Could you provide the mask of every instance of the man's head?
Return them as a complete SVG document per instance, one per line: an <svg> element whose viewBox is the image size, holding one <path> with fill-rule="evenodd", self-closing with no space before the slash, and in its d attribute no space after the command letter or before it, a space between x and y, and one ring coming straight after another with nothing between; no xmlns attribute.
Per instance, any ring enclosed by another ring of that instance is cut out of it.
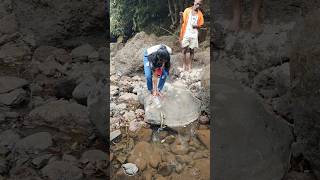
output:
<svg viewBox="0 0 320 180"><path fill-rule="evenodd" d="M193 6L194 10L198 10L202 5L202 0L194 0L194 2Z"/></svg>

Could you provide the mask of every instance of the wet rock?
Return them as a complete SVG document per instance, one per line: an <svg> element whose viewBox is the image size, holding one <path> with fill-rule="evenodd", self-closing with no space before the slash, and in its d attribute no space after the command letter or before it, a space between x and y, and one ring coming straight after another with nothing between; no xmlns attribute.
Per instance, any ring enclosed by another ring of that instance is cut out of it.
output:
<svg viewBox="0 0 320 180"><path fill-rule="evenodd" d="M171 152L177 155L183 155L188 153L189 151L189 149L188 144L185 143L181 143L177 138L176 141L170 146Z"/></svg>
<svg viewBox="0 0 320 180"><path fill-rule="evenodd" d="M141 164L139 165L143 165L144 168L144 161L146 162L146 165L149 164L150 159L152 159L152 156L154 149L151 144L148 143L144 141L141 141L137 143L131 152L129 157L128 157L127 161L131 163L136 163L136 161L138 158ZM145 159L143 160L140 159Z"/></svg>
<svg viewBox="0 0 320 180"><path fill-rule="evenodd" d="M177 161L182 164L184 163L189 164L192 160L192 158L188 155L177 155L176 158Z"/></svg>
<svg viewBox="0 0 320 180"><path fill-rule="evenodd" d="M162 176L159 176L155 179L158 180L166 180L166 178Z"/></svg>
<svg viewBox="0 0 320 180"><path fill-rule="evenodd" d="M30 54L30 48L24 45L9 43L6 44L0 47L0 61L4 62L5 63L14 63L12 64L18 63L28 58Z"/></svg>
<svg viewBox="0 0 320 180"><path fill-rule="evenodd" d="M160 153L156 152L155 152L150 156L152 157L149 161L150 166L155 169L156 169L161 161L161 157Z"/></svg>
<svg viewBox="0 0 320 180"><path fill-rule="evenodd" d="M147 166L147 161L143 158L137 158L134 162L134 164L136 164L138 168L141 172L145 170Z"/></svg>
<svg viewBox="0 0 320 180"><path fill-rule="evenodd" d="M1 33L4 34L10 34L16 32L18 27L15 16L14 14L10 14L10 15L5 16L0 19L0 35Z"/></svg>
<svg viewBox="0 0 320 180"><path fill-rule="evenodd" d="M36 108L29 113L29 117L34 120L40 119L47 123L52 125L56 124L57 125L66 124L65 118L66 119L68 119L67 125L68 124L76 123L76 125L87 127L89 123L88 117L88 113L87 108L83 106L73 102L69 102L64 100L56 100L58 101L53 101L41 106ZM51 113L54 112L56 113Z"/></svg>
<svg viewBox="0 0 320 180"><path fill-rule="evenodd" d="M28 85L28 81L24 79L19 78L11 76L1 76L0 79L0 94L9 92L15 89L20 89L18 88L26 87Z"/></svg>
<svg viewBox="0 0 320 180"><path fill-rule="evenodd" d="M209 119L207 115L201 115L199 118L199 122L202 124L208 124L209 123Z"/></svg>
<svg viewBox="0 0 320 180"><path fill-rule="evenodd" d="M87 103L89 115L89 118L92 124L95 125L96 129L98 129L100 136L107 140L107 136L110 132L106 130L107 125L107 121L105 117L107 117L107 110L106 112L107 106L107 90L106 92L107 87L106 82L100 81L99 81L95 87L91 90L89 95L87 99Z"/></svg>
<svg viewBox="0 0 320 180"><path fill-rule="evenodd" d="M90 76L85 79L77 86L76 87L72 93L72 95L78 102L82 104L86 104L87 98L90 93L90 92L96 85L96 79L94 77Z"/></svg>
<svg viewBox="0 0 320 180"><path fill-rule="evenodd" d="M145 116L145 120L150 123L160 125L162 121L164 125L172 128L175 127L181 127L189 124L194 121L198 119L199 115L200 107L200 102L195 98L193 96L191 92L182 88L181 88L174 84L166 84L166 86L163 93L166 98L161 100L150 95L147 95L144 99Z"/></svg>
<svg viewBox="0 0 320 180"><path fill-rule="evenodd" d="M108 155L100 150L89 150L87 151L82 154L81 161L84 162L94 162L103 161L107 161L108 157Z"/></svg>
<svg viewBox="0 0 320 180"><path fill-rule="evenodd" d="M41 171L43 175L48 177L49 179L56 180L62 179L79 180L83 177L82 170L75 166L70 163L62 161L54 161L43 168Z"/></svg>
<svg viewBox="0 0 320 180"><path fill-rule="evenodd" d="M5 130L7 131L3 131L0 135L0 146L4 146L10 149L12 149L16 143L20 140L20 136L18 134L11 130Z"/></svg>
<svg viewBox="0 0 320 180"><path fill-rule="evenodd" d="M52 135L47 132L39 132L26 137L22 139L16 143L15 150L19 151L20 152L24 151L25 152L30 152L41 151L46 149L52 145Z"/></svg>
<svg viewBox="0 0 320 180"><path fill-rule="evenodd" d="M151 140L152 136L152 130L148 128L142 128L137 132L137 136L139 140L140 141L144 141L149 142Z"/></svg>
<svg viewBox="0 0 320 180"><path fill-rule="evenodd" d="M71 55L74 61L87 61L89 56L91 56L89 55L95 51L95 49L89 44L85 44L76 48L71 51Z"/></svg>
<svg viewBox="0 0 320 180"><path fill-rule="evenodd" d="M28 101L28 99L29 99L26 91L22 89L16 89L8 93L4 94L0 94L0 104L10 107L18 106L19 105L24 102Z"/></svg>
<svg viewBox="0 0 320 180"><path fill-rule="evenodd" d="M197 132L197 136L200 141L209 149L210 149L210 130L198 130Z"/></svg>
<svg viewBox="0 0 320 180"><path fill-rule="evenodd" d="M147 170L143 172L143 176L145 179L146 180L152 180L152 175L153 177L154 172L150 170Z"/></svg>
<svg viewBox="0 0 320 180"><path fill-rule="evenodd" d="M168 176L172 173L174 166L167 164L169 163L163 162L161 164L160 162L158 169L158 173L162 175L163 176Z"/></svg>
<svg viewBox="0 0 320 180"><path fill-rule="evenodd" d="M176 158L177 157L173 154L169 152L165 152L162 154L161 155L162 162L168 162L170 164L176 164L177 163Z"/></svg>
<svg viewBox="0 0 320 180"><path fill-rule="evenodd" d="M37 168L42 168L49 160L52 156L51 154L46 154L44 155L43 155L39 157L37 157L32 160L32 164Z"/></svg>

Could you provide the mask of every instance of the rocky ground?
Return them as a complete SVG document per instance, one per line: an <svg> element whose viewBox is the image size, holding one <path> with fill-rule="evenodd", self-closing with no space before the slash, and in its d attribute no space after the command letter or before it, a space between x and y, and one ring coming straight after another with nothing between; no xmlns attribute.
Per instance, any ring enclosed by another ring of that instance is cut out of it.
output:
<svg viewBox="0 0 320 180"><path fill-rule="evenodd" d="M62 3L41 1L37 2L14 1L6 0L0 2L0 60L1 64L0 87L0 179L106 179L108 175L108 155L106 151L106 139L107 132L105 117L107 100L104 95L106 85L107 53L107 47L101 41L94 43L89 39L96 39L94 35L90 37L84 34L84 28L89 32L95 25L97 32L103 23L104 11L86 10L83 16L75 13L78 8L88 8L87 4L80 2L74 6L69 0ZM64 19L58 19L52 12L65 13ZM79 27L78 33L70 34L72 27ZM89 7L96 7L97 2L93 2ZM98 28L94 23L103 21ZM85 23L79 26L79 22Z"/></svg>
<svg viewBox="0 0 320 180"><path fill-rule="evenodd" d="M315 58L318 50L313 48L318 41L318 36L310 36L317 30L317 18L318 11L312 12L317 6L315 1L306 3L298 1L282 1L278 3L271 1L265 2L264 7L264 12L269 12L264 15L264 29L262 33L254 35L248 32L246 24L250 22L249 12L243 17L243 29L238 33L232 33L227 31L228 19L230 18L224 10L230 8L230 2L215 4L222 8L218 13L214 25L215 29L214 39L213 43L215 50L214 59L221 61L231 70L233 76L242 83L243 87L248 88L254 91L265 106L266 110L270 112L276 118L285 123L290 127L295 138L291 144L291 158L288 170L283 172L284 176L283 179L316 179L319 175L319 155L317 145L313 144L319 137L318 129L316 127L316 122L311 119L317 118L315 108L319 106L316 103L318 96L315 90L318 86L315 82L318 77L318 71ZM250 11L247 5L245 13ZM311 100L311 96L315 99Z"/></svg>
<svg viewBox="0 0 320 180"><path fill-rule="evenodd" d="M210 175L210 136L208 112L209 98L208 84L209 79L208 74L209 70L210 54L208 42L203 42L200 49L196 53L195 57L196 61L193 71L189 73L183 72L179 69L182 56L177 45L175 37L170 36L158 37L140 32L125 44L115 43L111 45L111 78L110 98L111 102L110 107L110 126L112 138L111 149L111 174L113 174L113 179L199 179L209 179ZM145 123L144 118L144 108L139 95L140 89L146 89L146 85L143 70L142 56L143 48L158 44L163 43L173 48L175 53L170 57L173 64L170 76L167 82L170 83L178 81L186 85L193 95L202 101L201 114L197 121L185 127L172 129L169 128L159 129L160 127ZM136 165L138 169L137 175L131 177L126 174L120 166L127 163L132 163ZM207 75L203 72L207 64Z"/></svg>

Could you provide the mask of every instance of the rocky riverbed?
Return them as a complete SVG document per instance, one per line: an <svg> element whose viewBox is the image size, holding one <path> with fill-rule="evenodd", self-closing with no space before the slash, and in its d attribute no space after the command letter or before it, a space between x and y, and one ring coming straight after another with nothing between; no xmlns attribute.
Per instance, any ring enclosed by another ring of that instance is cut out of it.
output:
<svg viewBox="0 0 320 180"><path fill-rule="evenodd" d="M16 1L6 0L0 2L0 110L0 179L105 179L109 176L108 165L109 165L106 140L106 122L104 118L106 113L106 98L102 98L106 82L107 57L108 53L104 38L100 38L104 33L103 25L104 11L88 9L82 14L76 14L77 9L92 7L97 7L98 1L87 4L83 2L76 3L69 1L54 1L50 2L38 1ZM63 19L57 19L57 12L64 14ZM70 33L73 27L77 27L77 33ZM95 35L91 29L101 31ZM105 127L101 131L96 127ZM95 116L102 109L103 113ZM99 123L105 126L94 126ZM100 41L92 41L92 39L100 39ZM80 26L81 22L86 23Z"/></svg>
<svg viewBox="0 0 320 180"><path fill-rule="evenodd" d="M209 78L203 72L207 64L209 73L210 53L207 42L201 43L201 48L196 53L195 57L196 61L192 72L183 72L180 70L182 57L177 46L175 37L168 36L158 37L140 32L125 44L111 44L111 79L110 98L111 102L110 107L110 128L112 136L111 150L111 174L113 174L113 179L122 179L129 178L121 166L127 163L131 163L136 165L138 169L136 175L130 178L161 179L209 179L210 175L210 144L209 113L208 108L209 102L208 85ZM172 129L167 127L163 129L159 126L146 123L144 114L145 110L140 98L140 92L146 89L145 78L142 69L143 65L142 60L143 47L159 44L157 43L163 43L173 48L175 53L171 56L172 67L172 71L167 83L179 82L184 85L194 96L202 101L200 116L197 121L184 127L176 128Z"/></svg>

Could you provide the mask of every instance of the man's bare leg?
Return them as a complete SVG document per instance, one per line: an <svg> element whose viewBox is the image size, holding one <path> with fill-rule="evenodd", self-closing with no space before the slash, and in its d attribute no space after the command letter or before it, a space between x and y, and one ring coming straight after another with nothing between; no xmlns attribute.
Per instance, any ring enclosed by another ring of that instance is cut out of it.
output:
<svg viewBox="0 0 320 180"><path fill-rule="evenodd" d="M231 31L238 32L240 30L240 26L241 12L241 0L233 0L233 18L230 24L229 25L228 29Z"/></svg>
<svg viewBox="0 0 320 180"><path fill-rule="evenodd" d="M260 22L259 21L259 14L261 9L262 1L263 0L254 0L252 16L252 19L250 31L253 33L259 33L263 31L262 26Z"/></svg>
<svg viewBox="0 0 320 180"><path fill-rule="evenodd" d="M185 49L184 47L182 51L183 55L183 70L186 71L187 65L187 60L186 56L187 52L187 46Z"/></svg>
<svg viewBox="0 0 320 180"><path fill-rule="evenodd" d="M191 63L192 63L194 56L194 49L190 49L190 56L188 64L188 70L191 71L192 67Z"/></svg>

